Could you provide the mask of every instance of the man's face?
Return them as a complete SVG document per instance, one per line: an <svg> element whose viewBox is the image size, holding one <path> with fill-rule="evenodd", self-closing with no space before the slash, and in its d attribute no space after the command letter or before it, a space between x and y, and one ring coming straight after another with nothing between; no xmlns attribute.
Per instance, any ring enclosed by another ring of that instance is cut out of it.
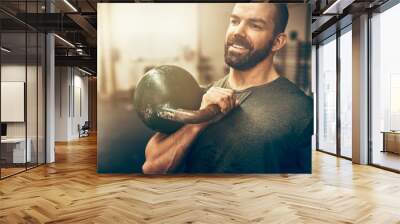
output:
<svg viewBox="0 0 400 224"><path fill-rule="evenodd" d="M226 34L225 45L225 61L228 65L237 70L247 70L253 67L268 57L271 52L274 39L274 18L276 11L275 7L273 5L262 3L254 4L256 3L247 3L245 4L236 4L231 15L228 29Z"/></svg>

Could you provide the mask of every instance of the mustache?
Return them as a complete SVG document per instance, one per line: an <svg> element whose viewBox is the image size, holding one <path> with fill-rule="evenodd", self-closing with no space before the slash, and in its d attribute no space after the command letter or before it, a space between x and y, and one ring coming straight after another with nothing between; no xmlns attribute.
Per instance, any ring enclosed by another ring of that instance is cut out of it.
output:
<svg viewBox="0 0 400 224"><path fill-rule="evenodd" d="M233 35L235 36L230 36L227 41L227 45L229 46L236 45L244 46L242 47L252 50L253 48L252 44L245 38L241 36L237 35Z"/></svg>

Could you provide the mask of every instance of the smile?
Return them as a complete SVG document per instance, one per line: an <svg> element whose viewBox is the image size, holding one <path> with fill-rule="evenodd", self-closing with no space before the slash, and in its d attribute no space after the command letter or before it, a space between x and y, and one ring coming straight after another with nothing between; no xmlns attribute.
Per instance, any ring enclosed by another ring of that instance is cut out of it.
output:
<svg viewBox="0 0 400 224"><path fill-rule="evenodd" d="M243 49L241 50L247 49L247 48L241 45L234 44L230 46L233 46L231 47L238 49Z"/></svg>
<svg viewBox="0 0 400 224"><path fill-rule="evenodd" d="M249 50L249 49L241 45L235 44L234 44L229 47L229 51L234 52L240 54L244 54L250 51Z"/></svg>

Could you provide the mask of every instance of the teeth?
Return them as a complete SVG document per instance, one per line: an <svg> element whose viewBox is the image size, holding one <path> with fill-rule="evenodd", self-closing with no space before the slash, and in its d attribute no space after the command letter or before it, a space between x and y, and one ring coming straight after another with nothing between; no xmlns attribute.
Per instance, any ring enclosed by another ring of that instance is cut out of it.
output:
<svg viewBox="0 0 400 224"><path fill-rule="evenodd" d="M245 47L242 47L244 46L234 44L233 47L240 49L245 49Z"/></svg>

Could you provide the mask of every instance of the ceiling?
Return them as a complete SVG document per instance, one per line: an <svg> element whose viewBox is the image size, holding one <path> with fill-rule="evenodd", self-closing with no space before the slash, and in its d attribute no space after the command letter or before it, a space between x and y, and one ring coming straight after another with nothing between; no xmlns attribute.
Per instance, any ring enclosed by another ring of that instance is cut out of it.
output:
<svg viewBox="0 0 400 224"><path fill-rule="evenodd" d="M71 66L78 66L87 70L95 74L97 65L96 60L97 55L96 50L97 36L96 32L97 24L96 0L71 0L67 1L61 0L49 0L46 8L46 1L28 0L1 0L0 5L0 19L2 34L2 46L7 46L7 49L13 49L9 54L2 54L3 60L17 61L23 59L25 54L30 59L34 55L38 45L34 39L38 33L49 32L53 32L57 35L55 39L55 43L56 65ZM44 47L40 43L39 48ZM24 35L27 31L28 35Z"/></svg>
<svg viewBox="0 0 400 224"><path fill-rule="evenodd" d="M317 44L336 33L338 29L339 30L344 28L352 23L353 18L365 13L374 12L378 8L390 0L312 0L312 10L313 14L311 27L312 37L313 44Z"/></svg>
<svg viewBox="0 0 400 224"><path fill-rule="evenodd" d="M25 39L23 38L25 31L32 32L54 32L59 36L55 40L56 65L71 66L80 66L96 73L97 59L97 3L108 2L155 2L155 1L143 0L130 1L110 0L47 0L47 7L45 0L0 0L0 17L1 29L10 47L15 48L15 54L19 53L23 54ZM313 41L317 41L334 32L339 21L347 21L343 18L351 16L346 20L351 21L351 17L356 15L361 12L375 8L388 0L307 0L305 1L293 0L289 2L306 2L311 3L313 13L311 30ZM35 47L34 43L28 44L27 51L30 52ZM169 2L166 0L156 0L156 2ZM281 2L276 0L272 2ZM342 26L346 24L342 22Z"/></svg>

